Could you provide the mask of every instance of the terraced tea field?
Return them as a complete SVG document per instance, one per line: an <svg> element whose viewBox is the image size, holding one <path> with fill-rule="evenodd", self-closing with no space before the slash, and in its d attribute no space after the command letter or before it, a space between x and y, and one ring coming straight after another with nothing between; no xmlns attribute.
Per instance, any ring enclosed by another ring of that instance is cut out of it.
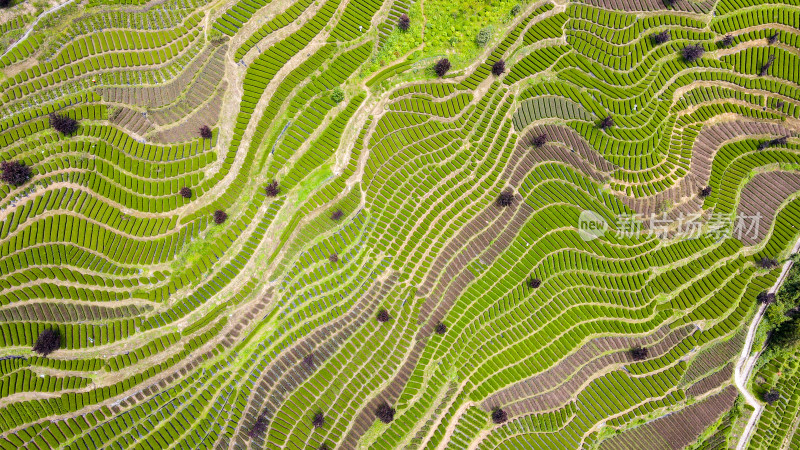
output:
<svg viewBox="0 0 800 450"><path fill-rule="evenodd" d="M800 266L795 267L800 232L800 0L385 0L0 0L0 445L3 449L194 448L225 449L553 449L800 448Z"/></svg>

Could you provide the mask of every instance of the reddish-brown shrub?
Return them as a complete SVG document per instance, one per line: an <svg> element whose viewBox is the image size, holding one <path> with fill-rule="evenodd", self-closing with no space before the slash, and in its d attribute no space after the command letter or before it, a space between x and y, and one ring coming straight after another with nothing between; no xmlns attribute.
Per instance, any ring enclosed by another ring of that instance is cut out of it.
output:
<svg viewBox="0 0 800 450"><path fill-rule="evenodd" d="M53 128L64 135L70 135L76 132L79 126L78 120L72 118L65 115L55 113L51 113L49 116L50 123Z"/></svg>
<svg viewBox="0 0 800 450"><path fill-rule="evenodd" d="M492 73L494 76L498 76L502 75L505 71L505 62L502 58L493 64L492 69Z"/></svg>
<svg viewBox="0 0 800 450"><path fill-rule="evenodd" d="M406 31L410 28L410 19L408 15L404 13L399 17L398 21L398 25L397 25L400 30L405 32Z"/></svg>
<svg viewBox="0 0 800 450"><path fill-rule="evenodd" d="M664 31L657 33L652 34L650 37L651 41L656 45L664 44L670 40L670 34L669 30L664 30Z"/></svg>
<svg viewBox="0 0 800 450"><path fill-rule="evenodd" d="M531 277L526 282L527 287L531 289L535 289L541 286L541 281L539 278L535 278Z"/></svg>
<svg viewBox="0 0 800 450"><path fill-rule="evenodd" d="M491 419L494 424L500 424L504 423L508 420L508 416L506 412L502 409L498 407L494 407L491 412Z"/></svg>
<svg viewBox="0 0 800 450"><path fill-rule="evenodd" d="M376 319L377 317L378 322L383 323L388 321L392 318L391 317L386 309L381 309L377 314Z"/></svg>
<svg viewBox="0 0 800 450"><path fill-rule="evenodd" d="M264 416L260 416L253 425L247 435L252 438L263 435L266 430L268 426L268 422Z"/></svg>
<svg viewBox="0 0 800 450"><path fill-rule="evenodd" d="M34 346L33 347L33 351L45 357L60 348L61 340L58 330L46 329L40 333Z"/></svg>
<svg viewBox="0 0 800 450"><path fill-rule="evenodd" d="M780 399L780 395L778 391L775 389L771 389L771 390L764 393L762 397L764 401L770 405L770 406L774 404L776 401Z"/></svg>
<svg viewBox="0 0 800 450"><path fill-rule="evenodd" d="M767 37L767 41L769 45L773 45L774 44L778 41L779 35L777 32Z"/></svg>
<svg viewBox="0 0 800 450"><path fill-rule="evenodd" d="M681 54L685 62L692 63L696 61L701 58L704 54L705 51L701 44L697 44L695 45L689 45L683 48Z"/></svg>
<svg viewBox="0 0 800 450"><path fill-rule="evenodd" d="M503 190L497 198L496 201L497 206L505 208L512 205L514 201L514 193L511 188L507 188Z"/></svg>
<svg viewBox="0 0 800 450"><path fill-rule="evenodd" d="M775 56L774 55L770 55L767 60L762 66L760 70L759 75L763 77L768 75L771 68L775 60Z"/></svg>
<svg viewBox="0 0 800 450"><path fill-rule="evenodd" d="M450 60L446 58L442 58L435 64L434 69L435 72L439 77L443 77L449 70L451 66Z"/></svg>
<svg viewBox="0 0 800 450"><path fill-rule="evenodd" d="M395 409L390 406L387 402L383 402L378 405L375 412L378 419L382 422L386 424L390 423L393 421L395 413Z"/></svg>
<svg viewBox="0 0 800 450"><path fill-rule="evenodd" d="M32 177L32 169L21 161L3 161L0 164L0 177L4 183L14 186L20 186L26 183Z"/></svg>
<svg viewBox="0 0 800 450"><path fill-rule="evenodd" d="M536 136L532 139L532 143L533 147L538 148L540 148L544 146L547 142L547 135L543 133Z"/></svg>
<svg viewBox="0 0 800 450"><path fill-rule="evenodd" d="M279 185L277 181L273 179L266 187L265 190L267 196L271 197L275 197L279 195L280 193L280 189Z"/></svg>
<svg viewBox="0 0 800 450"><path fill-rule="evenodd" d="M213 219L214 223L219 225L223 223L227 220L228 216L224 211L220 210L216 210L213 215Z"/></svg>
<svg viewBox="0 0 800 450"><path fill-rule="evenodd" d="M766 291L763 291L758 294L757 299L758 303L768 305L774 303L776 299L776 295L774 293L770 293Z"/></svg>
<svg viewBox="0 0 800 450"><path fill-rule="evenodd" d="M635 346L630 351L631 356L634 361L640 361L645 360L648 356L648 349L644 347L640 346Z"/></svg>
<svg viewBox="0 0 800 450"><path fill-rule="evenodd" d="M314 415L312 419L312 424L314 428L319 428L323 427L325 422L324 415L322 411L317 411Z"/></svg>
<svg viewBox="0 0 800 450"><path fill-rule="evenodd" d="M763 269L767 269L770 270L776 268L779 264L778 260L774 258L762 257L761 259L756 262L757 266Z"/></svg>

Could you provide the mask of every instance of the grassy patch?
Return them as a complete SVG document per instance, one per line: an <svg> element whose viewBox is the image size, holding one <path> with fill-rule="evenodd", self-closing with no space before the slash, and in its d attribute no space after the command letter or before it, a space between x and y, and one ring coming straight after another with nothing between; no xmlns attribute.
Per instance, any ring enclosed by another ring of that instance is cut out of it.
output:
<svg viewBox="0 0 800 450"><path fill-rule="evenodd" d="M325 164L315 170L300 183L298 194L298 202L302 202L306 200L311 192L312 192L322 185L325 181L333 175L333 172L329 164Z"/></svg>
<svg viewBox="0 0 800 450"><path fill-rule="evenodd" d="M521 3L517 0L468 0L456 2L448 0L431 0L425 2L425 14L428 21L425 34L425 56L434 56L448 53L454 68L468 64L474 59L483 48L475 42L481 30L487 30L492 33L487 46L491 46L502 34L503 25L512 18L511 11L514 6Z"/></svg>

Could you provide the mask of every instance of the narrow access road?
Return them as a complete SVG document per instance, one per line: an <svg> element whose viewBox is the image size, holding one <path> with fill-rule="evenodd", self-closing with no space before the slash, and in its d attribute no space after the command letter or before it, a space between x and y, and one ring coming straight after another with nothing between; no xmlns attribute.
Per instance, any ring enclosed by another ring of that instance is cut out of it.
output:
<svg viewBox="0 0 800 450"><path fill-rule="evenodd" d="M744 450L755 429L764 408L763 403L754 397L752 393L747 389L747 381L752 373L755 364L761 354L761 350L751 355L752 347L756 332L766 310L766 305L760 305L750 325L745 343L735 369L734 379L737 387L744 397L747 403L752 406L754 410L741 436L737 445L737 450ZM769 290L770 293L776 293L788 274L793 264L790 259L784 265L781 273L776 282ZM798 239L792 251L792 254L797 253L800 248L800 239Z"/></svg>

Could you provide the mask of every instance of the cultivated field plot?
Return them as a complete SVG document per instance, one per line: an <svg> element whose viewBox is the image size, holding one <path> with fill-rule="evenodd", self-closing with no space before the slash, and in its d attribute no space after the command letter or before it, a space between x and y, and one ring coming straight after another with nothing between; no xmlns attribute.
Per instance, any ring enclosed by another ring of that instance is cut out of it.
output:
<svg viewBox="0 0 800 450"><path fill-rule="evenodd" d="M555 449L800 448L800 258L800 0L0 0L0 448L269 449Z"/></svg>

